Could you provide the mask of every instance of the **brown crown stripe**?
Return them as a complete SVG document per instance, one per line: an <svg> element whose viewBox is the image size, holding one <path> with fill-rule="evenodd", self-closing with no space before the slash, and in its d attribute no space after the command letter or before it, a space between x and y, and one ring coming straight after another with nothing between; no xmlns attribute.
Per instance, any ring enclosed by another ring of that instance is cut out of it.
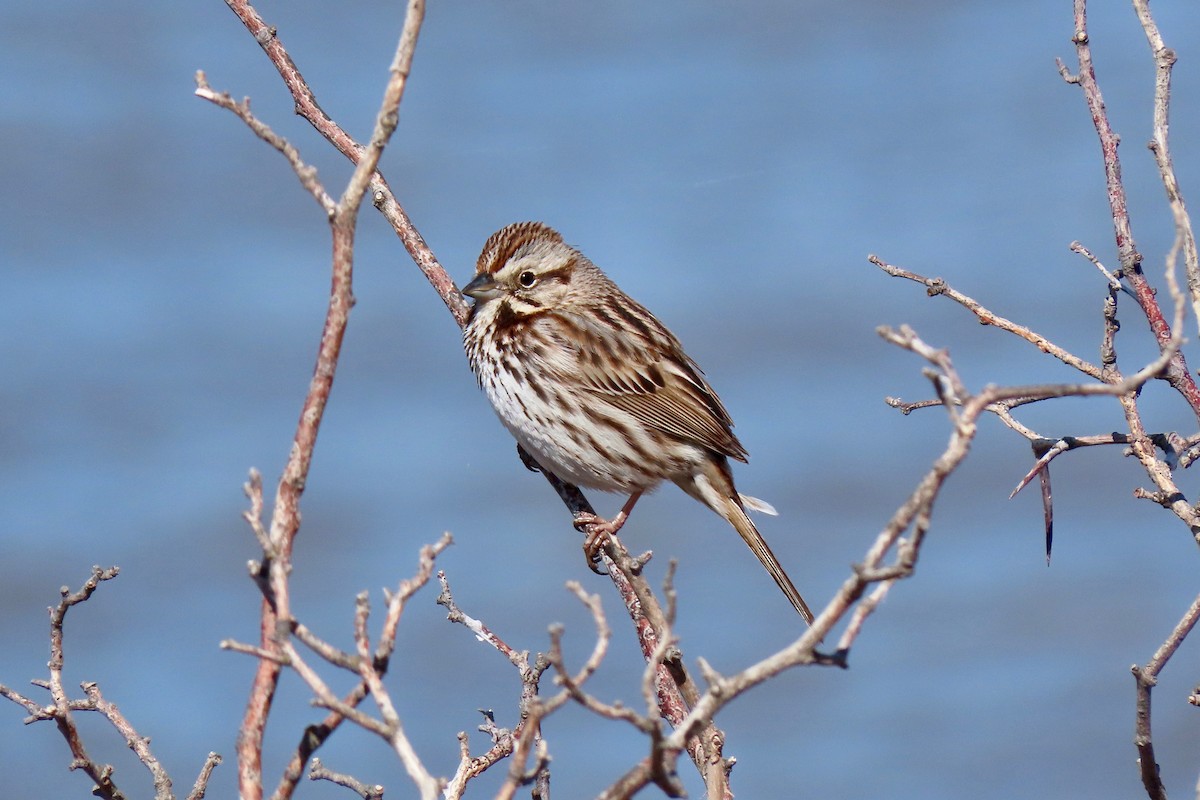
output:
<svg viewBox="0 0 1200 800"><path fill-rule="evenodd" d="M485 244L476 268L476 274L496 271L499 267L508 262L520 248L534 241L541 239L558 242L564 241L559 233L543 223L530 221L510 226L492 235Z"/></svg>

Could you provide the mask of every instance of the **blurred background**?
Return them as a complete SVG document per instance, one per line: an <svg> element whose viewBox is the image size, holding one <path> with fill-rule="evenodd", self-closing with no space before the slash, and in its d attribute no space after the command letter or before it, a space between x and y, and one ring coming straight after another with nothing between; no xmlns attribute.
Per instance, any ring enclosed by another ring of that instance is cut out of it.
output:
<svg viewBox="0 0 1200 800"><path fill-rule="evenodd" d="M1076 238L1117 266L1096 138L1080 91L1058 77L1055 56L1074 64L1070 2L492 2L431 3L385 173L422 234L461 285L489 233L521 218L548 221L675 330L721 394L753 459L736 470L740 489L770 500L782 513L759 524L813 607L823 606L948 439L947 417L937 408L903 417L882 399L929 397L920 361L881 342L875 326L911 323L930 344L948 347L969 385L1074 380L1071 371L915 285L887 278L865 259L870 253L949 283L1089 360L1098 359L1104 280L1067 245ZM67 683L93 680L130 717L186 794L208 750L224 753L208 796L235 796L235 739L254 662L216 647L224 637L254 641L260 599L244 565L259 552L244 522L242 484L253 465L273 488L288 452L328 299L330 245L324 217L282 160L231 115L192 96L197 68L293 141L336 195L351 169L303 123L261 50L222 2L66 4L0 3L0 251L6 307L0 339L0 680L44 700L48 606L102 563L122 572L67 618ZM1147 480L1118 447L1071 452L1054 464L1057 535L1053 566L1045 565L1038 491L1006 498L1033 460L1024 440L989 419L966 465L946 486L916 577L896 587L860 638L847 670L798 669L744 696L721 717L739 796L873 798L1139 797L1129 665L1148 660L1196 594L1196 543L1165 510L1131 496ZM414 571L419 547L452 530L456 543L441 559L460 605L521 649L546 649L548 624L564 622L573 659L591 648L592 623L562 585L570 578L601 594L618 632L593 692L638 704L639 657L607 580L588 573L564 509L542 479L525 471L469 372L453 322L382 219L368 206L360 219L352 321L305 496L292 585L297 615L325 638L349 646L354 593L393 585ZM676 558L683 652L734 672L793 640L801 623L761 567L720 519L671 486L641 502L623 536L632 549L654 549L653 580ZM482 707L514 726L519 679L504 659L446 621L431 586L407 610L389 683L420 754L435 775L454 771L458 730L474 730ZM368 137L403 15L402 3L259 3L329 114L360 140ZM1095 3L1089 20L1097 70L1121 148L1136 240L1156 283L1174 232L1149 152L1153 62L1129 3ZM571 707L546 725L556 796L593 796L644 753L641 738ZM89 796L52 724L23 725L20 707L0 704L0 782L8 799ZM1186 0L1155 0L1154 11L1168 44L1178 48L1171 141L1186 197L1200 195L1199 7ZM1187 792L1196 783L1200 727L1185 699L1197 680L1195 640L1168 666L1154 695L1156 743L1167 789ZM329 767L411 795L403 770L381 741L347 728L319 754ZM1116 401L1095 398L1022 409L1019 418L1046 436L1103 433L1123 427ZM298 680L285 678L268 732L268 787L315 712ZM149 795L149 778L103 720L83 717L87 744L130 795ZM1186 407L1158 385L1142 401L1150 430L1196 430ZM1129 373L1153 355L1153 343L1127 301L1118 350ZM300 797L346 797L344 788L304 784ZM592 494L600 513L614 512L622 498ZM681 770L694 797L702 790L687 764ZM502 771L472 793L487 797Z"/></svg>

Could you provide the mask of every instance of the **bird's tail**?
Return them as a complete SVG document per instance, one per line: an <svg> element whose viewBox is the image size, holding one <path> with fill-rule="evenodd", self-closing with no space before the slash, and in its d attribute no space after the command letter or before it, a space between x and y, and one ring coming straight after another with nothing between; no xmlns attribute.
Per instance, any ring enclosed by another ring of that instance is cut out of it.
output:
<svg viewBox="0 0 1200 800"><path fill-rule="evenodd" d="M810 626L813 622L814 616L808 606L775 556L772 551L740 504L731 498L726 501L726 518L757 557L797 611Z"/></svg>
<svg viewBox="0 0 1200 800"><path fill-rule="evenodd" d="M766 514L772 516L778 516L777 510L769 503L762 499L739 493L738 495L744 508L753 511Z"/></svg>
<svg viewBox="0 0 1200 800"><path fill-rule="evenodd" d="M726 460L714 458L703 465L697 472L676 480L677 485L690 495L707 505L730 523L764 566L796 610L810 626L815 617L808 606L747 514L746 508L775 515L775 509L762 500L739 494L734 487L732 476Z"/></svg>

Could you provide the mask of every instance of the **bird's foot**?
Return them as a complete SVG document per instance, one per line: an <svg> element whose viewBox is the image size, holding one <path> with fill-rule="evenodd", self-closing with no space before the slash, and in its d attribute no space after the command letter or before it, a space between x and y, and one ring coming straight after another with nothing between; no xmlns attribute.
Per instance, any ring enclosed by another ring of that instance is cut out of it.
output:
<svg viewBox="0 0 1200 800"><path fill-rule="evenodd" d="M620 513L610 521L604 519L593 513L581 512L575 516L573 524L576 529L585 534L583 549L590 569L597 574L606 574L598 568L601 559L601 551L604 546L622 527L627 517L625 513Z"/></svg>

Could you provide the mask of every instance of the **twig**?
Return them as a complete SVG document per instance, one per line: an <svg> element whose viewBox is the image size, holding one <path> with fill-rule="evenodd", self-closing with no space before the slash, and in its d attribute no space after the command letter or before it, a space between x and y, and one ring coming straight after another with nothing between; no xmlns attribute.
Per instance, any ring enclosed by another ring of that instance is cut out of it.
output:
<svg viewBox="0 0 1200 800"><path fill-rule="evenodd" d="M192 790L188 795L186 800L203 800L206 794L208 784L211 778L212 773L216 766L222 763L222 757L218 754L214 752L210 752L207 757L193 786Z"/></svg>
<svg viewBox="0 0 1200 800"><path fill-rule="evenodd" d="M1128 291L1116 276L1108 270L1090 250L1078 241L1074 241L1069 244L1069 249L1073 252L1081 254L1093 264L1106 279L1110 287L1115 291Z"/></svg>
<svg viewBox="0 0 1200 800"><path fill-rule="evenodd" d="M924 285L929 296L944 296L958 303L976 316L980 324L993 326L1017 336L1079 371L1096 379L1101 379L1100 368L1060 347L1034 331L996 314L972 298L954 289L941 278L929 278L891 264L874 255L869 255L868 260L889 275L913 281Z"/></svg>
<svg viewBox="0 0 1200 800"><path fill-rule="evenodd" d="M282 666L290 665L290 661L284 653L264 649L260 647L230 639L225 639L218 644L221 649L252 656L256 658L270 660Z"/></svg>
<svg viewBox="0 0 1200 800"><path fill-rule="evenodd" d="M92 711L103 715L123 737L127 745L152 775L155 800L174 800L171 778L149 747L149 739L140 735L114 704L108 701L94 682L84 682L82 687L87 699L70 700L61 681L64 662L64 625L67 612L72 607L88 600L102 582L115 578L119 571L117 567L106 569L93 566L91 575L78 592L72 593L67 586L60 589L61 599L58 605L49 609L51 619L49 680L33 680L33 684L50 691L53 703L44 707L7 686L0 685L0 695L22 706L29 714L25 723L53 719L69 746L72 756L70 769L84 771L95 783L92 793L103 798L124 798L123 794L113 782L113 767L95 762L87 753L73 715L77 711ZM202 800L214 767L222 761L219 755L210 752L187 800Z"/></svg>
<svg viewBox="0 0 1200 800"><path fill-rule="evenodd" d="M82 687L89 700L97 711L103 715L125 739L126 744L135 754L141 762L150 771L155 789L155 797L161 800L174 800L171 780L165 769L149 748L150 739L140 736L116 706L103 697L98 685L93 682L84 682Z"/></svg>
<svg viewBox="0 0 1200 800"><path fill-rule="evenodd" d="M528 651L517 651L481 621L463 612L454 600L445 571L438 570L437 576L442 588L436 602L447 609L447 618L450 622L462 625L472 632L478 640L491 646L503 655L520 671L529 668Z"/></svg>
<svg viewBox="0 0 1200 800"><path fill-rule="evenodd" d="M332 710L320 723L308 726L303 733L281 777L278 785L271 797L280 800L292 796L303 773L303 769L309 758L345 720L345 716ZM361 681L342 697L341 704L346 707L355 708L368 695L368 689L365 683Z"/></svg>
<svg viewBox="0 0 1200 800"><path fill-rule="evenodd" d="M347 718L362 727L386 738L392 734L385 724L373 719L356 707L370 694L370 683L363 679L346 694L338 699L311 667L301 660L297 670L317 695L317 703L332 710L321 722L306 729L289 762L272 797L285 799L293 794L309 758ZM406 604L432 577L435 559L454 541L449 533L444 533L438 542L421 548L417 572L411 577L401 581L393 592L386 592L387 609L378 645L370 660L374 672L381 677L386 672L396 644L396 632ZM359 675L361 658L358 654L346 653L319 639L304 625L297 623L292 627L296 637L329 663ZM284 650L284 661L291 665L291 654L295 652L290 646Z"/></svg>
<svg viewBox="0 0 1200 800"><path fill-rule="evenodd" d="M496 649L518 670L522 686L519 704L519 722L513 730L497 727L491 712L484 711L485 723L478 729L492 736L493 746L481 756L471 757L467 735L459 733L460 761L455 773L447 783L444 793L447 800L456 800L462 797L470 781L504 758L515 756L513 767L501 793L511 796L527 777L524 764L530 751L530 737L535 735L548 708L538 698L541 677L550 665L549 659L540 653L530 664L528 651L518 651L481 621L465 613L454 600L447 576L440 571L437 576L443 588L437 602L447 608L447 619L468 629L481 641ZM534 746L541 760L546 749Z"/></svg>
<svg viewBox="0 0 1200 800"><path fill-rule="evenodd" d="M337 206L338 214L345 217L347 224L353 229L361 202L375 173L380 158L398 124L398 110L404 94L425 12L425 0L408 0L403 27L389 71L389 77L369 144L362 149L356 164L356 168Z"/></svg>
<svg viewBox="0 0 1200 800"><path fill-rule="evenodd" d="M243 518L251 528L260 546L267 558L273 558L277 556L270 538L262 522L263 506L263 489L261 472L254 468L250 468L248 482L243 485L243 490L250 503L250 508L243 512Z"/></svg>
<svg viewBox="0 0 1200 800"><path fill-rule="evenodd" d="M257 136L284 156L303 186L332 219L336 209L336 203L325 190L318 178L316 168L305 163L301 158L298 150L283 137L277 134L265 123L260 120L251 112L249 98L244 98L240 103L234 100L228 92L217 92L209 85L205 72L200 70L195 73L194 79L197 86L195 92L197 96L231 112L244 122Z"/></svg>
<svg viewBox="0 0 1200 800"><path fill-rule="evenodd" d="M566 666L562 648L563 626L553 624L549 631L551 645L548 659L557 672L555 683L561 686L570 697L582 706L602 717L627 722L644 733L649 733L656 727L657 715L654 722L621 704L608 704L585 692L583 686L599 667L606 653L611 636L611 630L608 625L598 596L587 594L577 582L569 581L566 586L590 611L597 629L596 639L592 652L582 667L574 674ZM558 701L552 700L547 703L557 705Z"/></svg>
<svg viewBox="0 0 1200 800"><path fill-rule="evenodd" d="M276 68L295 101L296 112L310 123L327 141L352 162L357 164L364 149L324 112L295 64L279 39L275 28L267 24L247 0L227 0L230 9L235 13ZM443 301L459 326L465 324L468 311L467 303L455 284L438 261L396 198L382 174L377 171L372 175L369 185L373 203L389 222L414 261Z"/></svg>
<svg viewBox="0 0 1200 800"><path fill-rule="evenodd" d="M1156 761L1151 730L1151 691L1157 683L1158 675L1200 619L1200 595L1193 602L1169 636L1157 650L1145 666L1134 665L1131 669L1136 685L1136 702L1135 745L1138 751L1141 778L1149 797L1153 800L1166 800L1166 792L1159 775L1159 766Z"/></svg>
<svg viewBox="0 0 1200 800"><path fill-rule="evenodd" d="M1200 325L1200 261L1197 254L1197 244L1191 222L1175 172L1169 145L1169 116L1171 77L1176 58L1175 51L1166 46L1150 11L1148 0L1133 0L1133 6L1145 33L1154 58L1156 69L1153 121L1153 137L1148 146L1155 158L1175 224L1176 238L1168 257L1168 269L1172 269L1177 254L1181 249L1184 255L1186 279L1194 313Z"/></svg>
<svg viewBox="0 0 1200 800"><path fill-rule="evenodd" d="M309 777L312 781L325 780L349 788L365 800L381 800L384 796L384 788L381 784L368 785L356 779L352 776L332 771L326 768L318 758L313 758L310 768Z"/></svg>
<svg viewBox="0 0 1200 800"><path fill-rule="evenodd" d="M355 640L359 659L359 674L370 690L371 695L379 709L386 732L381 732L399 758L410 778L417 787L423 800L437 800L445 784L443 780L434 777L424 766L405 732L400 717L376 667L373 659L367 627L369 604L366 593L361 593L356 602Z"/></svg>
<svg viewBox="0 0 1200 800"><path fill-rule="evenodd" d="M541 720L564 704L570 695L565 691L545 702L539 696L540 679L552 661L540 653L531 665L528 651L517 651L484 623L463 611L454 600L447 576L439 571L438 577L443 587L437 602L447 608L447 620L467 627L480 641L496 649L518 670L521 677L522 689L519 705L520 721L512 731L497 728L490 712L483 712L488 722L479 729L493 736L493 747L481 757L471 758L465 734L460 734L460 762L455 774L447 783L444 791L446 798L460 798L465 791L467 783L503 758L512 757L507 777L497 796L497 800L512 798L519 787L538 781L545 782L541 775L549 764L545 746L540 737ZM535 765L530 771L525 766L531 754L538 756Z"/></svg>
<svg viewBox="0 0 1200 800"><path fill-rule="evenodd" d="M468 782L513 753L516 742L514 731L496 726L490 712L480 712L485 714L485 723L477 729L492 736L493 746L481 756L472 757L469 747L469 738L465 732L460 732L458 736L460 747L460 761L455 773L448 782L444 792L445 800L461 800L465 792ZM519 724L526 725L527 717Z"/></svg>
<svg viewBox="0 0 1200 800"><path fill-rule="evenodd" d="M64 664L63 627L66 614L70 608L89 599L101 582L115 578L120 570L116 566L106 570L94 565L91 575L78 592L73 593L65 586L60 589L61 599L57 606L50 608L51 626L50 640L51 656L48 664L50 679L44 686L49 689L54 705L53 719L67 742L72 754L72 769L80 769L96 783L92 794L112 800L123 800L124 796L112 780L113 767L106 765L99 765L89 756L81 738L72 713L74 709L72 702L68 699L62 680L62 673Z"/></svg>

